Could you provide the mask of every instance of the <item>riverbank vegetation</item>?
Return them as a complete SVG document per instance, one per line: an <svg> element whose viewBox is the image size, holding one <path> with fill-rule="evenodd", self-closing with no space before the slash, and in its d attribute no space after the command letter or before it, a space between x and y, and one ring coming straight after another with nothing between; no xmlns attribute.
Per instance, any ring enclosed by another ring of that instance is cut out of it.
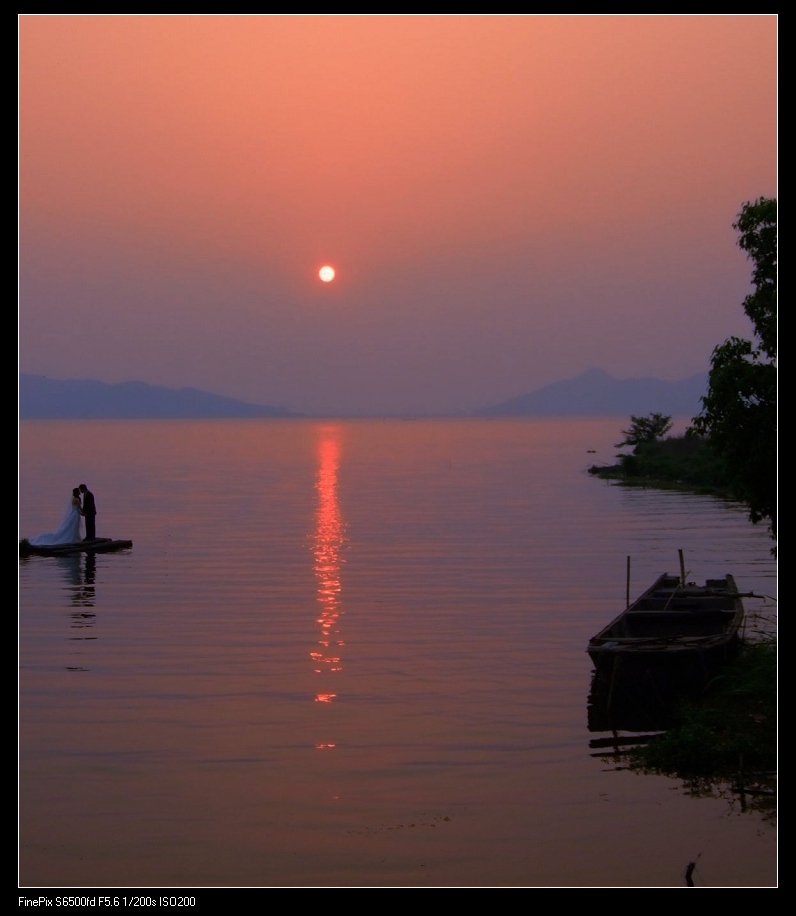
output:
<svg viewBox="0 0 796 916"><path fill-rule="evenodd" d="M721 496L746 505L751 523L767 522L772 540L776 540L777 487L777 200L763 198L744 204L734 226L739 234L739 246L753 262L753 292L744 299L743 310L753 324L754 340L731 337L713 350L708 390L702 401L702 410L682 437L666 437L672 418L653 413L646 417L634 417L617 448L630 447L632 452L618 454L615 466L589 468L591 474L627 485L676 488ZM627 754L629 765L638 771L661 773L681 779L694 795L730 794L745 809L755 809L773 821L776 807L777 708L777 647L774 625L743 639L739 654L709 686L701 701L688 703L677 712L675 727Z"/></svg>
<svg viewBox="0 0 796 916"><path fill-rule="evenodd" d="M628 486L643 486L664 489L679 489L693 492L710 494L729 499L736 498L728 471L721 457L709 445L707 439L690 428L683 435L639 441L630 453L617 454L618 463L609 466L596 465L588 468L589 474ZM641 418L631 417L634 424Z"/></svg>
<svg viewBox="0 0 796 916"><path fill-rule="evenodd" d="M745 504L752 523L767 522L772 539L776 539L777 491L777 199L761 198L744 204L733 226L739 234L738 244L753 262L752 282L755 290L743 301L743 310L753 324L754 340L731 337L713 349L708 390L702 401L702 410L683 436L664 438L671 426L671 418L654 412L647 417L631 417L631 423L617 447L632 446L632 453L617 455L618 464L607 467L591 467L589 473L630 485L674 487L723 496Z"/></svg>
<svg viewBox="0 0 796 916"><path fill-rule="evenodd" d="M730 798L745 810L756 811L773 823L776 814L777 724L777 652L775 636L768 632L742 642L739 654L708 687L702 701L684 704L677 712L675 727L628 752L625 759L628 765L639 772L663 774L681 780L689 793L701 797L717 795Z"/></svg>

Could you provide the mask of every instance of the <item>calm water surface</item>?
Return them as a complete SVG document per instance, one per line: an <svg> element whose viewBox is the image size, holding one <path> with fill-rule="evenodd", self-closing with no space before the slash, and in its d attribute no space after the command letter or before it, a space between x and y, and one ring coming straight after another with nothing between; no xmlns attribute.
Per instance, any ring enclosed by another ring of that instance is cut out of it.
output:
<svg viewBox="0 0 796 916"><path fill-rule="evenodd" d="M682 886L686 863L697 861L697 886L776 886L775 830L723 799L690 799L676 781L617 770L591 750L586 709L592 671L585 644L624 604L627 555L634 596L662 572L678 572L678 548L695 580L732 572L742 590L775 595L775 568L765 530L750 525L742 508L706 497L613 487L586 475L589 464L612 461L623 420L442 421L184 421L22 422L20 436L20 537L54 529L66 509L72 487L85 481L98 499L98 535L134 540L131 552L65 559L34 557L20 562L19 660L20 778L20 885L62 887L323 886L365 885ZM746 610L772 614L774 603L748 600Z"/></svg>

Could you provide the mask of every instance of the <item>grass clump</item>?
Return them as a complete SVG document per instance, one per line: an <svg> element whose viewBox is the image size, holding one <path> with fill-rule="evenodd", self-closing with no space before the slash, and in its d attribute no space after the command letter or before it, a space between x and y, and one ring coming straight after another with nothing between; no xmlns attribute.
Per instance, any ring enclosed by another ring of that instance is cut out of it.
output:
<svg viewBox="0 0 796 916"><path fill-rule="evenodd" d="M775 636L767 635L743 642L737 659L727 665L709 686L701 701L685 703L678 711L674 728L627 753L627 762L632 768L645 773L658 773L681 779L691 794L702 796L732 794L743 799L744 806L762 812L767 818L774 819L776 804L777 719L777 650Z"/></svg>

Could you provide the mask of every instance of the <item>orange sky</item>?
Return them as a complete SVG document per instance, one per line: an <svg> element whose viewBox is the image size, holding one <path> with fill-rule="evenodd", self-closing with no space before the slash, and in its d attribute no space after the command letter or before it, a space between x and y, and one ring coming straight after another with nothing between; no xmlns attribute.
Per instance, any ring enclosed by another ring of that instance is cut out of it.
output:
<svg viewBox="0 0 796 916"><path fill-rule="evenodd" d="M740 308L751 273L730 225L744 200L776 193L776 16L407 16L24 16L20 16L20 369L50 376L193 386L302 411L399 413L477 408L598 366L614 374L679 378L707 369L711 348L730 334L750 334ZM316 269L328 261L339 271L333 284L319 284Z"/></svg>

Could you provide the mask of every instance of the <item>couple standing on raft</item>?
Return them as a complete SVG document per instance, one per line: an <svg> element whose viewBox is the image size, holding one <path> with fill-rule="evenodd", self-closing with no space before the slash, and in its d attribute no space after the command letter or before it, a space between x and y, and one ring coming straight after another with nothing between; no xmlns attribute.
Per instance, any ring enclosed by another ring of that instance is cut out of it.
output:
<svg viewBox="0 0 796 916"><path fill-rule="evenodd" d="M30 540L30 544L34 546L50 546L76 543L80 541L80 528L81 518L85 519L85 533L84 541L91 541L96 539L95 521L96 515L95 498L84 483L78 487L73 489L71 501L65 517L59 528L54 532L38 535Z"/></svg>

